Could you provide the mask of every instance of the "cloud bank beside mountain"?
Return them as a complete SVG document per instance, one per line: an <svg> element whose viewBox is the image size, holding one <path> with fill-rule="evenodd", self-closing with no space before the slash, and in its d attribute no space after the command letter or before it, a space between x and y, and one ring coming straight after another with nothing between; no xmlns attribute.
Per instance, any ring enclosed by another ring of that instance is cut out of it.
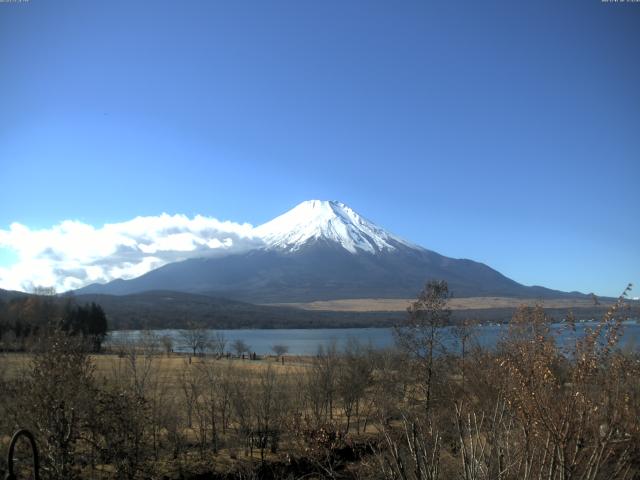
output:
<svg viewBox="0 0 640 480"><path fill-rule="evenodd" d="M0 288L6 289L28 291L37 286L55 287L57 291L66 291L97 282L106 282L118 278L127 279L136 277L168 263L195 257L214 256L218 254L243 251L259 245L261 241L253 235L253 225L219 220L215 218L198 215L191 218L184 215L169 215L164 213L158 216L137 217L129 221L107 224L98 228L79 221L67 220L49 228L35 230L19 223L14 223L6 230L0 228L0 250L12 252L17 260L4 265L0 264Z"/></svg>

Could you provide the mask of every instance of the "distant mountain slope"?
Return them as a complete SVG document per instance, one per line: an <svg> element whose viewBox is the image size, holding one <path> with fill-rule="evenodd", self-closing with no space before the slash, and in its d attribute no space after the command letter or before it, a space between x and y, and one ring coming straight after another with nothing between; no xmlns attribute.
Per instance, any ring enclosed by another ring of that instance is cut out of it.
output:
<svg viewBox="0 0 640 480"><path fill-rule="evenodd" d="M0 301L7 302L15 298L27 296L28 294L21 292L17 291L7 290L0 289Z"/></svg>
<svg viewBox="0 0 640 480"><path fill-rule="evenodd" d="M406 311L313 311L289 307L255 305L202 295L168 291L153 291L130 295L77 295L76 302L81 303L95 302L102 306L107 316L110 329L145 329L190 328L193 324L218 329L267 328L322 328L391 326L406 317ZM497 322L508 321L513 315L515 305L486 308L453 309L453 322L465 319L473 319L480 322ZM571 309L578 318L600 318L607 309L607 305L589 306L587 302L581 302L580 306L568 308L551 302L550 308L545 309L549 315L557 320L564 318ZM636 317L640 314L640 303L630 302L629 316Z"/></svg>
<svg viewBox="0 0 640 480"><path fill-rule="evenodd" d="M194 325L225 329L254 328L295 328L387 326L402 315L397 313L387 312L308 312L297 308L255 305L208 296L171 291L149 291L143 293L127 295L88 294L75 296L77 301L81 303L94 302L102 306L108 316L109 329L140 329L189 328Z"/></svg>
<svg viewBox="0 0 640 480"><path fill-rule="evenodd" d="M293 302L354 298L414 298L428 279L446 280L454 297L497 296L532 298L557 298L583 295L576 292L568 293L537 287L527 287L512 280L486 265L467 259L453 259L407 242L365 219L343 203L314 200L302 203L283 215L254 229L263 242L263 246L245 253L213 258L192 259L170 264L131 280L118 280L102 285L93 285L80 289L76 293L100 293L120 295L156 290L167 290L216 295L254 303Z"/></svg>

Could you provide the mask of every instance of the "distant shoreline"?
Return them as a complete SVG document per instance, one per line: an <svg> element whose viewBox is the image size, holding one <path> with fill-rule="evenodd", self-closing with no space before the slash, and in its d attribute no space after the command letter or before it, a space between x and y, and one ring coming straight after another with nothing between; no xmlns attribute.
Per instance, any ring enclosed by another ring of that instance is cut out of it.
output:
<svg viewBox="0 0 640 480"><path fill-rule="evenodd" d="M250 352L255 352L259 355L271 355L273 345L286 345L289 350L287 356L313 356L321 345L328 349L334 343L339 350L350 340L356 341L365 346L370 345L375 348L392 348L395 344L393 329L389 327L362 327L360 328L295 328L273 329L211 329L223 335L229 346L236 340L241 340L247 344ZM172 350L176 353L189 354L191 347L184 345L183 329L162 329L153 331L129 330L120 330L111 332L109 338L105 343L105 347L117 352L119 345L131 345L138 341L156 343L156 348L161 349L160 339L164 337L172 338ZM508 331L508 325L487 322L474 329L474 338L483 346L495 346L503 334ZM593 328L598 322L598 318L596 321L576 321L576 331L572 334L572 329L562 322L553 322L551 326L552 331L560 335L558 338L569 338L573 335L583 335L587 327ZM640 341L640 324L630 321L623 324L622 344L632 346L635 350ZM445 344L455 342L454 330L444 327L441 339ZM452 343L449 348L455 348Z"/></svg>

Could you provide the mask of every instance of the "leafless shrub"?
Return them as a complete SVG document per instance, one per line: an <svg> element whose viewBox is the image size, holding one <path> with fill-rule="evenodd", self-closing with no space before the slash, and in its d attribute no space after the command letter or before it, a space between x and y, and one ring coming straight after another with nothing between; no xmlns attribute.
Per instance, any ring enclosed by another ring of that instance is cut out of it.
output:
<svg viewBox="0 0 640 480"><path fill-rule="evenodd" d="M69 336L58 330L52 330L47 342L42 338L38 350L33 353L31 364L26 372L23 381L18 383L14 392L18 399L14 406L13 416L16 427L25 425L37 433L44 462L45 475L52 479L66 480L76 478L78 474L76 463L76 447L82 436L83 427L90 418L94 392L93 367L88 356L86 345L77 338Z"/></svg>
<svg viewBox="0 0 640 480"><path fill-rule="evenodd" d="M402 424L402 428L398 435L389 429L383 429L384 449L380 450L378 457L380 469L385 478L396 480L438 480L440 476L441 437L437 431L431 427L424 427L418 422L404 417Z"/></svg>
<svg viewBox="0 0 640 480"><path fill-rule="evenodd" d="M356 427L356 432L360 433L360 417L365 409L365 398L366 392L373 382L373 366L370 351L364 348L355 339L349 339L344 351L338 361L338 374L336 390L341 402L346 421L344 428L345 433L348 433L352 423L352 419L355 419Z"/></svg>
<svg viewBox="0 0 640 480"><path fill-rule="evenodd" d="M623 316L619 315L630 286L604 316L597 326L578 338L568 356L561 355L549 330L548 321L540 307L531 309L523 308L516 314L507 342L503 344L500 365L507 373L505 396L521 431L520 444L523 457L518 465L521 478L543 478L554 479L575 478L594 479L614 475L617 479L630 475L629 453L638 420L630 417L629 400L636 381L631 380L630 373L634 370L622 353L615 349L621 330Z"/></svg>
<svg viewBox="0 0 640 480"><path fill-rule="evenodd" d="M101 389L94 400L94 414L89 425L94 443L100 453L103 462L113 465L119 478L130 480L140 477L149 477L151 466L148 461L148 429L151 422L148 403L133 390Z"/></svg>

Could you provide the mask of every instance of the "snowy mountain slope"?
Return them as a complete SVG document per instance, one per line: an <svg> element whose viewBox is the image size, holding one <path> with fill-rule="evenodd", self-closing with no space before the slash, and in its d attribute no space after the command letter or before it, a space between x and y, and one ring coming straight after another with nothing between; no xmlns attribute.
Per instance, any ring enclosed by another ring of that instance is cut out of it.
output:
<svg viewBox="0 0 640 480"><path fill-rule="evenodd" d="M335 243L351 253L355 254L359 252L375 253L383 251L395 251L400 245L411 248L421 248L411 244L388 232L362 217L352 209L341 202L333 201L310 200L301 203L289 211L254 229L254 234L265 242L265 249L273 249L294 252L299 250L309 243L320 239Z"/></svg>
<svg viewBox="0 0 640 480"><path fill-rule="evenodd" d="M250 251L214 258L195 258L169 264L130 280L118 280L102 285L91 285L75 292L123 295L154 290L172 290L190 293L208 294L255 303L298 302L352 298L414 298L429 279L447 280L451 291L455 297L494 296L533 298L557 298L574 295L538 287L529 287L520 284L484 264L466 259L453 259L407 242L362 217L349 207L339 202L312 200L300 204L284 214L254 229L255 237L261 239L260 245Z"/></svg>

